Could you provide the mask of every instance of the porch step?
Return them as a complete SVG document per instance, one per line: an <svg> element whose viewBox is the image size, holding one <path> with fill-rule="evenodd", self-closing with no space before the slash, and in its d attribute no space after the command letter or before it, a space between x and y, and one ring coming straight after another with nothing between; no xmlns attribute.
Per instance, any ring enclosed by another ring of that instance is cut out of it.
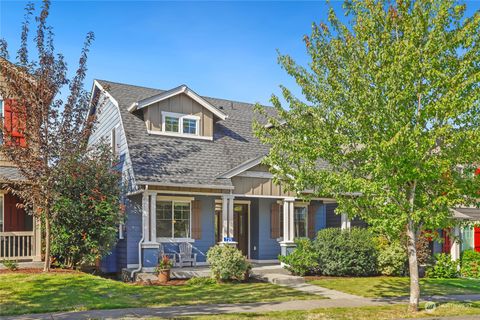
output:
<svg viewBox="0 0 480 320"><path fill-rule="evenodd" d="M305 279L302 277L284 274L276 273L261 273L263 274L257 273L253 273L252 276L257 279L263 281L279 285L289 285L287 286L303 284L305 283Z"/></svg>

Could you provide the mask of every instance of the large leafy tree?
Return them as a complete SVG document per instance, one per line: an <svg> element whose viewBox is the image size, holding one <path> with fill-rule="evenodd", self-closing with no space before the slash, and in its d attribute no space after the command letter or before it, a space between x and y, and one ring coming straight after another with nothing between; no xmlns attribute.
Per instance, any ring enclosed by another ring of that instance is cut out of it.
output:
<svg viewBox="0 0 480 320"><path fill-rule="evenodd" d="M271 167L276 179L288 188L296 191L313 190L313 195L330 196L338 198L338 211L361 217L374 226L391 235L406 234L408 241L409 273L411 278L410 309L417 310L420 296L416 243L422 231L447 226L452 222L450 208L475 204L480 186L480 179L474 175L474 165L480 158L480 15L478 11L468 18L465 14L466 7L449 0L389 1L345 1L346 23L330 10L327 23L313 24L312 33L304 38L310 61L308 66L299 65L288 55L279 55L280 65L294 78L302 90L303 98L296 97L283 86L283 97L290 109L285 111L279 98L273 95L272 102L278 112L278 118L270 118L271 126L256 125L256 132L262 141L271 145L271 150L265 161ZM318 170L318 161L328 161L329 170Z"/></svg>
<svg viewBox="0 0 480 320"><path fill-rule="evenodd" d="M89 93L84 90L83 83L85 78L87 54L94 34L88 33L80 56L79 65L72 79L67 76L67 66L63 55L55 51L53 30L47 23L51 1L45 0L36 19L36 31L32 39L30 29L31 18L36 11L32 2L26 6L25 20L22 26L21 43L15 63L10 62L7 42L0 38L0 77L3 81L0 86L0 94L14 115L15 128L11 128L13 123L2 125L3 141L0 147L0 151L7 159L15 164L25 179L24 181L12 181L8 184L9 190L24 200L26 208L43 221L45 248L45 272L50 269L50 255L51 223L54 218L52 208L54 204L56 183L60 180L61 171L56 170L64 160L81 150L85 150L93 119L88 119ZM34 48L36 58L30 59L29 50Z"/></svg>

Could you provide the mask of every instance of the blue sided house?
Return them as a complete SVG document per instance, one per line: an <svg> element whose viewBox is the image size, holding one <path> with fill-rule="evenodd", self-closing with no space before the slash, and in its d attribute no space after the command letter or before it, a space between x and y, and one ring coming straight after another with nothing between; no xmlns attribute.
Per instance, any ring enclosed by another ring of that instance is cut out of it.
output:
<svg viewBox="0 0 480 320"><path fill-rule="evenodd" d="M315 198L306 203L272 182L272 176L262 160L268 150L252 133L252 124L256 115L253 104L200 96L184 84L167 91L99 80L93 84L91 114L96 116L97 122L90 138L91 145L107 140L119 158L119 167L123 174L123 199L126 209L126 224L119 226L119 241L112 254L104 259L102 266L103 272L119 272L124 269L134 269L150 272L156 266L161 255L178 252L180 244L189 243L196 256L197 264L205 264L207 250L220 242L235 245L252 262L275 262L280 254L287 254L294 246L294 239L298 237L314 237L318 230L327 227L347 227L362 223L355 220L349 221L346 215L335 215L336 204L333 199ZM274 108L265 107L266 112L274 114Z"/></svg>

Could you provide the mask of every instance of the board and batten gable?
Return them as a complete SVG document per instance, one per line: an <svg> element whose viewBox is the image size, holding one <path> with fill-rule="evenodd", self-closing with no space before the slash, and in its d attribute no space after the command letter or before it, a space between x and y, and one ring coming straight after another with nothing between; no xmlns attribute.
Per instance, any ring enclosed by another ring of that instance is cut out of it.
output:
<svg viewBox="0 0 480 320"><path fill-rule="evenodd" d="M262 196L294 197L296 196L294 192L283 190L282 186L274 183L267 165L259 164L231 178L232 183L234 187L234 194L240 194Z"/></svg>
<svg viewBox="0 0 480 320"><path fill-rule="evenodd" d="M162 132L162 112L168 112L181 114L199 116L199 135L205 137L213 137L214 116L213 113L205 108L185 94L182 93L169 98L153 104L144 109L144 119L146 123L147 129L153 132Z"/></svg>

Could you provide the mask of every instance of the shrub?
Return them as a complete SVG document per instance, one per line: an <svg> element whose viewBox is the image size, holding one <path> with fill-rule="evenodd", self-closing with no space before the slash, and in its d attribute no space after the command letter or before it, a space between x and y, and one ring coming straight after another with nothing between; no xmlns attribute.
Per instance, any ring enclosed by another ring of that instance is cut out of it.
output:
<svg viewBox="0 0 480 320"><path fill-rule="evenodd" d="M207 255L207 261L210 265L212 272L212 276L218 281L243 281L247 272L251 267L243 255L241 251L231 246L225 245L216 245L208 250Z"/></svg>
<svg viewBox="0 0 480 320"><path fill-rule="evenodd" d="M17 261L11 260L4 260L0 263L2 263L4 267L11 271L14 271L18 269L18 265Z"/></svg>
<svg viewBox="0 0 480 320"><path fill-rule="evenodd" d="M453 261L449 254L442 253L435 255L435 263L431 266L427 267L426 272L426 277L431 278L454 278L458 277L458 261Z"/></svg>
<svg viewBox="0 0 480 320"><path fill-rule="evenodd" d="M194 286L205 286L212 285L216 283L215 279L211 278L199 277L194 277L186 281L187 285Z"/></svg>
<svg viewBox="0 0 480 320"><path fill-rule="evenodd" d="M386 241L380 241L377 247L378 251L378 270L382 275L391 276L401 276L406 274L406 267L408 258L405 246L403 246L400 242L396 241L389 243Z"/></svg>
<svg viewBox="0 0 480 320"><path fill-rule="evenodd" d="M467 250L463 252L461 262L461 274L463 277L474 278L480 278L480 252L477 252L473 250Z"/></svg>
<svg viewBox="0 0 480 320"><path fill-rule="evenodd" d="M368 229L358 228L353 228L349 230L343 230L336 228L329 228L319 231L313 244L318 257L318 267L322 275L337 276L369 276L377 274L377 251L375 245L373 236Z"/></svg>
<svg viewBox="0 0 480 320"><path fill-rule="evenodd" d="M308 239L303 238L296 240L296 249L287 256L279 256L280 261L286 264L285 268L294 274L302 276L309 274L314 274L318 273L318 255L314 247L312 242Z"/></svg>
<svg viewBox="0 0 480 320"><path fill-rule="evenodd" d="M109 147L103 145L86 153L73 154L57 169L61 171L62 178L55 186L54 191L56 195L52 210L54 218L51 222L52 226L51 252L55 257L58 264L67 267L94 264L97 259L109 254L117 240L118 225L123 221L123 207L120 203L120 185L121 177L117 171L112 168L112 155Z"/></svg>

